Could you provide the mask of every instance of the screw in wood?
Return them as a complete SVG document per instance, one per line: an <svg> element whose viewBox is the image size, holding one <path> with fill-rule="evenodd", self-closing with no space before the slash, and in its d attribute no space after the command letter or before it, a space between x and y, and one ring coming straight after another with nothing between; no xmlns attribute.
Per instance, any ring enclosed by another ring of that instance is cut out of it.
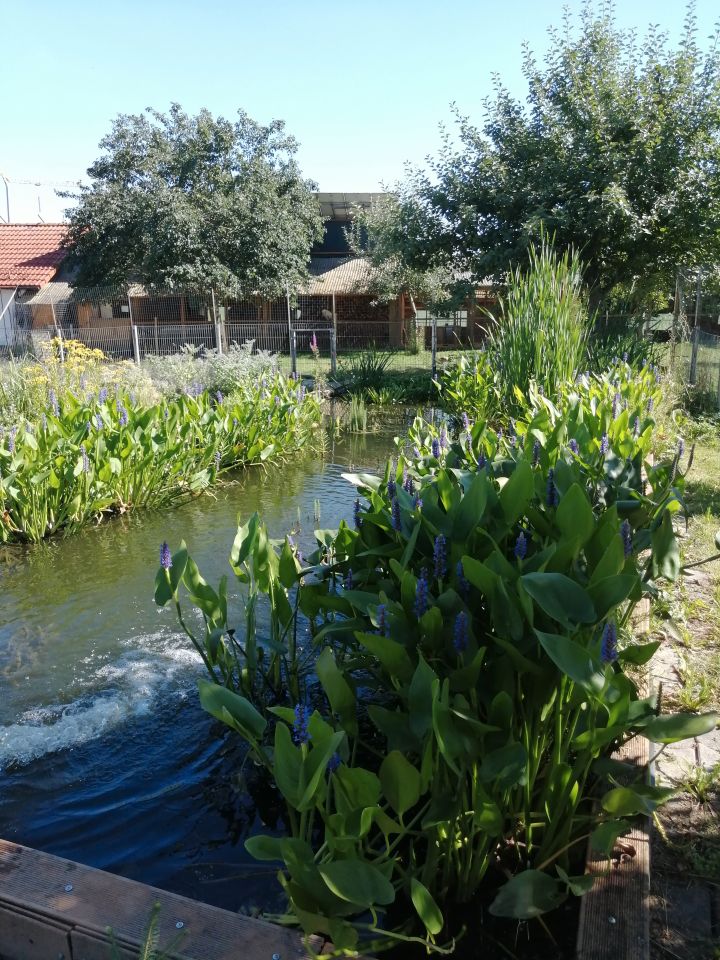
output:
<svg viewBox="0 0 720 960"><path fill-rule="evenodd" d="M68 893L73 891L73 885L69 883L64 886L64 888L65 892L69 892Z"/></svg>
<svg viewBox="0 0 720 960"><path fill-rule="evenodd" d="M177 921L175 925L176 927L176 929L181 929L184 927L184 923L181 921Z"/></svg>

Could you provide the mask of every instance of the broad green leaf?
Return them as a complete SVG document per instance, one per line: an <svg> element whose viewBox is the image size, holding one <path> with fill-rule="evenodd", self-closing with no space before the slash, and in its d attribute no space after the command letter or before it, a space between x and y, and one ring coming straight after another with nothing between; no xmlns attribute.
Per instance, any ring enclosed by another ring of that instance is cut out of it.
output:
<svg viewBox="0 0 720 960"><path fill-rule="evenodd" d="M676 579L680 571L680 555L672 524L672 518L670 512L666 511L663 516L661 525L652 531L652 575L654 580L661 576L671 581Z"/></svg>
<svg viewBox="0 0 720 960"><path fill-rule="evenodd" d="M345 730L352 735L357 733L356 703L355 694L342 673L337 666L331 648L326 647L322 652L316 663L316 672L330 703L332 710L339 718Z"/></svg>
<svg viewBox="0 0 720 960"><path fill-rule="evenodd" d="M433 936L439 934L444 924L443 916L435 901L426 887L414 877L411 880L411 898L416 911L428 932Z"/></svg>
<svg viewBox="0 0 720 960"><path fill-rule="evenodd" d="M483 757L479 773L479 780L484 783L492 783L501 789L524 784L527 779L528 755L524 745L518 742L514 742L490 752Z"/></svg>
<svg viewBox="0 0 720 960"><path fill-rule="evenodd" d="M632 826L629 820L617 820L609 821L599 824L592 833L590 839L590 845L592 849L610 858L614 847L618 838L623 835L629 832Z"/></svg>
<svg viewBox="0 0 720 960"><path fill-rule="evenodd" d="M245 840L245 848L256 860L265 861L283 860L282 848L283 838L264 835L256 835Z"/></svg>
<svg viewBox="0 0 720 960"><path fill-rule="evenodd" d="M394 901L395 891L392 885L378 869L365 861L357 859L349 859L325 863L318 866L320 874L330 890L341 899L365 908L378 905L387 905Z"/></svg>
<svg viewBox="0 0 720 960"><path fill-rule="evenodd" d="M358 632L355 635L359 643L369 651L380 663L391 678L396 678L402 683L409 682L414 672L412 663L405 647L390 638L378 635Z"/></svg>
<svg viewBox="0 0 720 960"><path fill-rule="evenodd" d="M534 478L531 466L526 460L520 460L507 483L502 487L499 496L506 522L511 526L524 514L534 494Z"/></svg>
<svg viewBox="0 0 720 960"><path fill-rule="evenodd" d="M660 805L676 793L675 788L667 788L648 785L639 785L632 787L616 787L605 794L601 801L603 809L614 816L625 817L641 814L649 815Z"/></svg>
<svg viewBox="0 0 720 960"><path fill-rule="evenodd" d="M585 492L578 483L573 483L561 499L556 512L556 523L566 539L573 542L578 548L583 546L593 535L595 528L595 521L591 505Z"/></svg>
<svg viewBox="0 0 720 960"><path fill-rule="evenodd" d="M563 635L545 633L538 630L534 631L546 653L561 671L590 692L597 694L601 692L605 684L605 675L599 664L594 660L590 652L574 641Z"/></svg>
<svg viewBox="0 0 720 960"><path fill-rule="evenodd" d="M379 777L383 793L395 812L401 816L418 802L420 795L420 773L399 751L392 751L385 758L380 766Z"/></svg>
<svg viewBox="0 0 720 960"><path fill-rule="evenodd" d="M712 732L718 726L718 716L715 712L700 715L688 714L682 714L659 716L653 718L640 730L641 734L654 742L667 744L703 735Z"/></svg>
<svg viewBox="0 0 720 960"><path fill-rule="evenodd" d="M529 573L520 578L525 589L539 607L551 618L568 627L580 623L594 623L597 619L597 614L587 591L574 581L561 573Z"/></svg>
<svg viewBox="0 0 720 960"><path fill-rule="evenodd" d="M201 678L198 683L200 701L203 708L214 717L230 725L247 738L256 741L262 738L267 724L264 718L249 701L240 695L224 687Z"/></svg>
<svg viewBox="0 0 720 960"><path fill-rule="evenodd" d="M639 582L639 578L635 575L624 575L620 574L604 578L591 584L588 588L588 593L595 607L597 619L602 620L617 606L625 601Z"/></svg>
<svg viewBox="0 0 720 960"><path fill-rule="evenodd" d="M586 874L579 876L569 876L560 866L556 865L556 871L562 882L565 883L569 891L576 896L581 896L588 892L594 884L596 877L592 874Z"/></svg>
<svg viewBox="0 0 720 960"><path fill-rule="evenodd" d="M489 908L490 913L497 916L519 919L529 919L537 917L558 907L565 900L566 894L559 882L546 873L536 870L525 870L512 878L502 886Z"/></svg>

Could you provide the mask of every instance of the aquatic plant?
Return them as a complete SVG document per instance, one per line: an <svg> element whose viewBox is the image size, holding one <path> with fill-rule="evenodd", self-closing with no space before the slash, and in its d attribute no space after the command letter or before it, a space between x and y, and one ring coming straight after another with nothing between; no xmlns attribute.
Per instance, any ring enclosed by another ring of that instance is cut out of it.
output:
<svg viewBox="0 0 720 960"><path fill-rule="evenodd" d="M132 404L130 395L120 389L112 403L66 393L57 416L46 417L33 432L11 433L0 439L0 542L37 541L62 531L68 533L89 522L97 522L107 515L144 507L166 506L198 494L215 481L220 464L225 468L264 463L271 457L285 455L313 440L320 417L318 401L310 394L301 401L281 375L274 375L266 389L248 381L218 405L207 391L195 397L183 396L148 406Z"/></svg>
<svg viewBox="0 0 720 960"><path fill-rule="evenodd" d="M504 442L482 421L471 427L471 444L450 437L442 464L432 455L433 427L417 420L410 435L419 456L388 465L383 476L349 475L363 498L358 525L317 532L318 547L300 569L287 542L279 550L258 537L248 546L247 524L237 535L244 563L273 571L264 591L286 639L267 638L268 655L286 658L304 683L273 685L278 701L270 701L264 685L201 684L202 705L247 740L253 760L267 770L287 806L287 836L254 836L245 844L255 858L278 863L289 909L282 919L332 939L336 951L373 951L405 939L445 951L453 945L448 908L464 901L513 920L535 918L591 887L594 878L572 872L588 842L607 857L634 817L654 810L670 792L647 784L641 771L625 771L605 760L615 745L637 735L666 744L715 727L716 715L659 716L656 698L642 696L627 668L648 663L658 643L638 642L630 633L636 603L679 572L679 554L672 523L684 485L675 460L648 462L652 424L642 423L638 436L624 412L610 428L612 393L600 404L583 393L569 395L562 410L536 394L531 415L516 422L517 436L538 438L542 452L534 467L533 444ZM224 589L214 592L192 572L187 590L209 620L205 649L220 649ZM406 470L417 492L413 497L398 483L391 499L386 482ZM305 660L287 643L305 625ZM610 429L613 456L600 456L599 438ZM158 574L161 591L179 564L175 554L172 569ZM351 569L358 589L337 590ZM298 703L308 707L298 743ZM568 449L568 436L577 438L577 454ZM284 570L281 590L269 585ZM239 657L238 677L244 677L247 663ZM628 522L633 545L627 552Z"/></svg>

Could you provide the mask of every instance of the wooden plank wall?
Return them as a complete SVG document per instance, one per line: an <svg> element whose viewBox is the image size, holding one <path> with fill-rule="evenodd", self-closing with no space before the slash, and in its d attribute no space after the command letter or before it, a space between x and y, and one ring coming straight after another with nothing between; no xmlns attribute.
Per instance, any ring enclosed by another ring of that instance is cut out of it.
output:
<svg viewBox="0 0 720 960"><path fill-rule="evenodd" d="M182 939L175 955L190 960L271 960L276 954L283 960L308 960L309 955L298 932L226 911L89 867L0 839L0 960L111 960L109 928L113 929L122 960L136 957L153 904L160 902L160 947L171 944L179 932L177 924L181 924ZM314 937L312 947L318 953L322 948L322 941Z"/></svg>

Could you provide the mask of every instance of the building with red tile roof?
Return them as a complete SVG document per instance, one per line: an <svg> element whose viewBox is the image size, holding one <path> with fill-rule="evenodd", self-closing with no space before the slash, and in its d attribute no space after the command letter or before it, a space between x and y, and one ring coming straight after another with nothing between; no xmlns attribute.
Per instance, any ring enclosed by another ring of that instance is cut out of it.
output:
<svg viewBox="0 0 720 960"><path fill-rule="evenodd" d="M65 255L61 242L67 231L67 225L60 223L40 223L36 224L0 224L0 287L6 288L25 287L40 288L52 279Z"/></svg>
<svg viewBox="0 0 720 960"><path fill-rule="evenodd" d="M19 333L15 306L26 300L55 277L65 255L60 243L67 232L67 224L57 223L16 224L0 224L0 347L14 348L19 342Z"/></svg>

